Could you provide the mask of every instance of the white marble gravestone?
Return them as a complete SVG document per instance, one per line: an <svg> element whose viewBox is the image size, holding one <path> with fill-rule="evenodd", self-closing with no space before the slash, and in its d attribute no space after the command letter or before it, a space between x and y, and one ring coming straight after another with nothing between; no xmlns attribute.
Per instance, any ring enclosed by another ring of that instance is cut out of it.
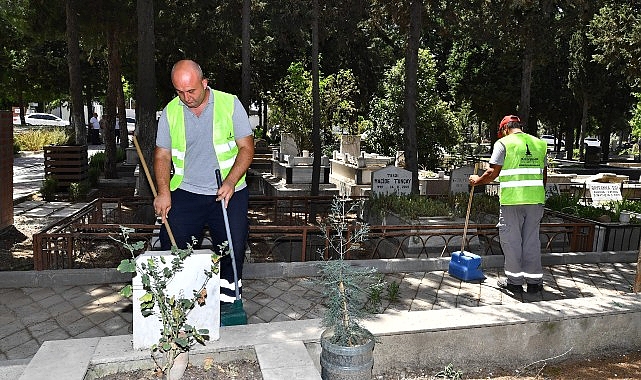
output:
<svg viewBox="0 0 641 380"><path fill-rule="evenodd" d="M299 149L292 133L281 133L280 150L280 162L287 160L286 156L296 157L299 153Z"/></svg>
<svg viewBox="0 0 641 380"><path fill-rule="evenodd" d="M345 154L349 154L349 155L357 157L361 155L360 146L361 139L360 135L341 135L340 149L340 153Z"/></svg>
<svg viewBox="0 0 641 380"><path fill-rule="evenodd" d="M412 185L412 174L410 171L393 166L386 166L388 167L374 171L372 174L371 190L373 194L378 195L396 194L397 195L408 195L411 193Z"/></svg>
<svg viewBox="0 0 641 380"><path fill-rule="evenodd" d="M206 278L203 270L211 267L211 258L212 250L196 250L185 260L183 269L175 274L173 279L168 283L167 294L177 295L182 291L186 298L190 298L194 290L200 289ZM145 293L142 287L141 276L139 273L132 278L133 294L133 349L147 349L158 342L162 326L159 315L155 314L145 317L141 314L140 299ZM198 329L209 329L209 341L219 340L220 312L220 285L219 274L213 274L206 285L207 293L206 303L202 306L196 305L188 315L187 323ZM167 259L165 264L158 262L161 268L170 267L173 256L170 251L148 251L136 258L137 266L140 265L141 260L147 261L149 257L154 256L158 257L163 256Z"/></svg>
<svg viewBox="0 0 641 380"><path fill-rule="evenodd" d="M461 193L470 193L469 181L469 177L474 173L474 166L465 166L460 168L452 169L450 177L450 191L452 194Z"/></svg>

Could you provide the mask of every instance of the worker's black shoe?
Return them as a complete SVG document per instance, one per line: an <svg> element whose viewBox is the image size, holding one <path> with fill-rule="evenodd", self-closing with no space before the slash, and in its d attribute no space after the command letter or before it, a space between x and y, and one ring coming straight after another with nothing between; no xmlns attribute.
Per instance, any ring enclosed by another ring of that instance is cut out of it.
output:
<svg viewBox="0 0 641 380"><path fill-rule="evenodd" d="M507 279L498 279L497 282L498 287L502 289L505 289L513 293L522 293L523 289L522 285L517 285L509 283L508 283Z"/></svg>
<svg viewBox="0 0 641 380"><path fill-rule="evenodd" d="M529 284L528 282L527 287L527 293L537 293L542 291L543 289L543 285L541 284Z"/></svg>

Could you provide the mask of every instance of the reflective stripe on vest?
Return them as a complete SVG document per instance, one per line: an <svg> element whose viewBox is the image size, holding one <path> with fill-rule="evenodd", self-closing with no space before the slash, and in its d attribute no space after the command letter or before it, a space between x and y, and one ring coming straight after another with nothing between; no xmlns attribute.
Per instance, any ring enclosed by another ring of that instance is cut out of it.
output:
<svg viewBox="0 0 641 380"><path fill-rule="evenodd" d="M213 97L213 144L223 180L229 174L239 150L235 142L233 124L233 116L235 96L216 90L211 90ZM171 150L174 173L170 181L170 191L178 188L184 178L186 142L186 136L184 116L184 108L177 96L167 106L167 116L172 144ZM236 189L245 183L245 176L244 174L236 184Z"/></svg>
<svg viewBox="0 0 641 380"><path fill-rule="evenodd" d="M545 204L545 191L543 180L547 147L546 143L532 136L522 133L514 133L499 140L505 145L506 152L504 164L499 174L500 190L500 205Z"/></svg>

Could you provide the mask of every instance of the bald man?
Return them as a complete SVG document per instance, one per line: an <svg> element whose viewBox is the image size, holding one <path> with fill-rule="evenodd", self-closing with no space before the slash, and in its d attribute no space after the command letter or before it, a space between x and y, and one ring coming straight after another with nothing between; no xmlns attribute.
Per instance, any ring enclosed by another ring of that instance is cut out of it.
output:
<svg viewBox="0 0 641 380"><path fill-rule="evenodd" d="M245 176L254 156L253 132L246 111L236 96L209 88L199 64L190 60L181 60L174 65L171 72L171 79L177 95L164 109L159 120L154 157L154 173L156 178L158 193L154 201L154 209L163 222L160 234L161 248L167 250L172 247L164 223L166 219L169 223L178 247L183 249L192 242L192 236L201 241L204 228L208 227L215 247L227 240L221 200L226 204L239 281L239 292L242 292L242 271L248 232L248 192ZM228 254L221 261L221 303L232 303L235 299L235 286L231 258ZM222 186L218 186L215 174L216 169L220 170L223 179Z"/></svg>

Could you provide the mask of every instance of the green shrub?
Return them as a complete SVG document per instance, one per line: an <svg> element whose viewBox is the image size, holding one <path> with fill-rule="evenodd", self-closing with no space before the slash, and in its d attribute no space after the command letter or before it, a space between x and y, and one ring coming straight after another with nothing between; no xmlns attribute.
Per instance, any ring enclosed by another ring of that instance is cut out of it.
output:
<svg viewBox="0 0 641 380"><path fill-rule="evenodd" d="M18 149L20 151L35 151L42 150L44 146L51 145L65 145L69 143L70 134L69 133L69 129L60 127L53 127L51 128L34 128L19 132L14 134L14 144Z"/></svg>
<svg viewBox="0 0 641 380"><path fill-rule="evenodd" d="M366 207L369 207L370 212L377 213L382 216L385 212L392 212L404 218L415 219L422 217L447 216L452 214L452 211L446 203L423 196L418 195L400 196L393 194L391 195L385 195L375 196L368 200Z"/></svg>
<svg viewBox="0 0 641 380"><path fill-rule="evenodd" d="M51 201L55 200L55 195L58 185L58 181L51 176L47 176L44 180L41 189L40 187L40 192L43 199L47 201Z"/></svg>
<svg viewBox="0 0 641 380"><path fill-rule="evenodd" d="M476 193L473 197L472 204L470 210L470 220L477 220L479 215L482 214L499 215L500 206L499 197L496 195L490 195L483 193ZM469 201L469 193L457 193L449 197L448 203L451 208L454 215L460 217L465 217L467 213L467 208Z"/></svg>
<svg viewBox="0 0 641 380"><path fill-rule="evenodd" d="M69 187L69 199L72 201L77 201L81 200L86 199L88 193L91 187L88 181L83 181L78 183L71 183Z"/></svg>
<svg viewBox="0 0 641 380"><path fill-rule="evenodd" d="M89 162L89 167L92 168L96 168L101 172L103 172L105 166L106 156L104 152L97 152L90 157Z"/></svg>
<svg viewBox="0 0 641 380"><path fill-rule="evenodd" d="M98 184L99 178L102 172L101 172L100 168L96 167L89 167L88 172L88 181L91 187L96 187Z"/></svg>
<svg viewBox="0 0 641 380"><path fill-rule="evenodd" d="M549 196L544 206L552 210L575 216L581 218L593 220L601 220L609 218L612 221L618 221L620 211L617 211L611 207L606 207L605 205L597 206L587 205L581 204L579 195L560 194Z"/></svg>
<svg viewBox="0 0 641 380"><path fill-rule="evenodd" d="M126 159L126 153L122 148L118 148L116 152L116 162L124 162Z"/></svg>

